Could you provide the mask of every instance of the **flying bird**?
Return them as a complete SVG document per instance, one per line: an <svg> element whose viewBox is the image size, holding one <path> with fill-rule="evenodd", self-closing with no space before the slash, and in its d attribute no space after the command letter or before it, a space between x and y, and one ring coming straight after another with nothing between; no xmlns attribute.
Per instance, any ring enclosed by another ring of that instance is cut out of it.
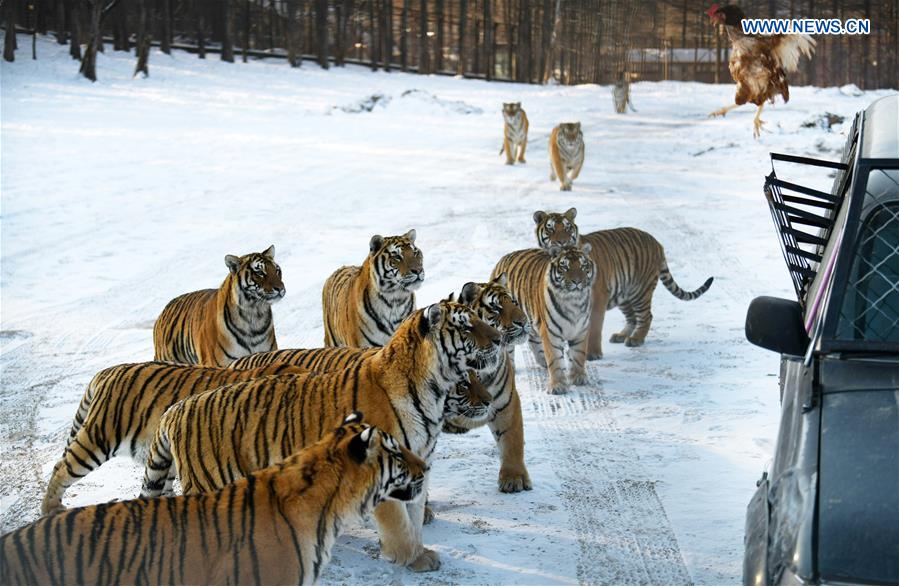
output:
<svg viewBox="0 0 899 586"><path fill-rule="evenodd" d="M764 123L760 118L765 102L770 100L773 105L777 94L781 95L785 103L789 101L789 89L786 74L797 71L799 60L803 54L809 59L817 43L810 35L801 34L748 35L743 32L741 21L747 17L738 6L713 4L707 13L713 24L724 26L732 46L728 69L737 85L735 103L710 113L710 117L724 116L731 110L748 102L757 105L757 112L754 121L754 137L758 138Z"/></svg>

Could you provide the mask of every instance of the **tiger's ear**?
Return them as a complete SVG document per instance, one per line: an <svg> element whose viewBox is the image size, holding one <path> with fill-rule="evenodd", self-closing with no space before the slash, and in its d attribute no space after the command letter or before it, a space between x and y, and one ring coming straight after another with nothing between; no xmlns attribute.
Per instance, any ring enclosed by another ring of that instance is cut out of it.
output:
<svg viewBox="0 0 899 586"><path fill-rule="evenodd" d="M368 452L371 445L374 434L374 428L368 427L350 440L347 450L349 455L352 460L359 464L364 463L368 457Z"/></svg>
<svg viewBox="0 0 899 586"><path fill-rule="evenodd" d="M239 268L240 264L240 258L236 256L232 255L226 255L224 259L225 263L229 270L232 274L236 274Z"/></svg>
<svg viewBox="0 0 899 586"><path fill-rule="evenodd" d="M371 237L370 244L370 253L374 254L380 250L383 245L385 239L381 236L377 234Z"/></svg>
<svg viewBox="0 0 899 586"><path fill-rule="evenodd" d="M521 106L521 102L515 102L516 105L520 110Z"/></svg>
<svg viewBox="0 0 899 586"><path fill-rule="evenodd" d="M467 282L461 290L459 298L459 303L467 305L473 302L478 292L478 287L476 283L472 282Z"/></svg>
<svg viewBox="0 0 899 586"><path fill-rule="evenodd" d="M497 277L493 279L493 283L494 282L506 288L508 284L508 277L506 272L501 272Z"/></svg>
<svg viewBox="0 0 899 586"><path fill-rule="evenodd" d="M581 245L581 249L584 254L588 255L592 252L592 246L589 242L585 242Z"/></svg>
<svg viewBox="0 0 899 586"><path fill-rule="evenodd" d="M576 122L575 125L577 129L577 130L581 130L581 122Z"/></svg>
<svg viewBox="0 0 899 586"><path fill-rule="evenodd" d="M362 423L363 419L363 413L360 411L354 411L346 417L341 425L345 425L353 423Z"/></svg>
<svg viewBox="0 0 899 586"><path fill-rule="evenodd" d="M423 312L422 317L419 323L419 332L421 336L425 336L433 327L437 326L440 322L442 311L439 303L435 303L426 308Z"/></svg>
<svg viewBox="0 0 899 586"><path fill-rule="evenodd" d="M576 207L572 207L565 212L564 215L569 221L573 221L576 217L577 213Z"/></svg>
<svg viewBox="0 0 899 586"><path fill-rule="evenodd" d="M542 211L536 211L533 215L534 222L539 225L546 217L547 216L546 212Z"/></svg>
<svg viewBox="0 0 899 586"><path fill-rule="evenodd" d="M403 236L409 239L412 243L414 243L416 238L416 231L415 229L411 229Z"/></svg>
<svg viewBox="0 0 899 586"><path fill-rule="evenodd" d="M275 249L274 245L272 245L260 254L271 260L274 260L275 253Z"/></svg>

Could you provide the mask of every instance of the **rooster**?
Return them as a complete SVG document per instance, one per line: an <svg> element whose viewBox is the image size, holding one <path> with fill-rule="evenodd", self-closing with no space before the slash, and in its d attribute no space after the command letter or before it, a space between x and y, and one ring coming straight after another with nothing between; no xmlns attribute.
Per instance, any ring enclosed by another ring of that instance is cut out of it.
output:
<svg viewBox="0 0 899 586"><path fill-rule="evenodd" d="M731 110L749 102L758 106L754 122L754 138L759 137L763 122L760 118L765 103L768 99L773 104L778 92L786 104L789 100L789 90L786 74L797 71L799 61L802 55L810 58L816 44L815 40L807 34L745 35L740 22L747 17L738 6L732 5L721 7L714 3L707 13L714 25L723 24L732 45L729 67L732 76L737 85L735 103L712 112L709 117L724 116Z"/></svg>

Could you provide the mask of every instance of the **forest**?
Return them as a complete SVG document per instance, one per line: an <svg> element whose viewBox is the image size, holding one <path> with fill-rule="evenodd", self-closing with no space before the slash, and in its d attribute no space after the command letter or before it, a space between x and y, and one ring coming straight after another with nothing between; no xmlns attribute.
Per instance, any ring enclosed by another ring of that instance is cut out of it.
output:
<svg viewBox="0 0 899 586"><path fill-rule="evenodd" d="M309 60L324 68L354 63L385 71L395 70L527 83L611 83L626 73L630 80L690 80L710 82L729 82L727 63L729 43L724 33L708 21L706 3L693 0L647 0L639 3L616 0L3 0L4 59L38 58L36 35L52 35L59 44L68 44L82 74L95 81L98 51L135 51L135 74L150 75L150 46L168 54L174 49L191 51L201 59L213 57L228 61L278 57L294 68ZM852 83L864 89L894 87L899 76L899 0L749 0L739 3L749 18L868 18L872 34L860 36L819 36L815 58L802 62L792 84L834 86Z"/></svg>

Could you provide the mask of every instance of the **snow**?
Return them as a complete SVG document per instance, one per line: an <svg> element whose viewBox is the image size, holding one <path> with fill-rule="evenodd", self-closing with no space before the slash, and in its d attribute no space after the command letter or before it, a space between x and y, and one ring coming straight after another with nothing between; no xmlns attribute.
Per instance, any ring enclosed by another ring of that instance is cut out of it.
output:
<svg viewBox="0 0 899 586"><path fill-rule="evenodd" d="M828 112L851 117L885 92L793 87L791 103L765 109L762 140L752 140L750 107L710 121L706 113L732 101L732 86L677 82L633 84L634 113L614 115L609 86L543 87L368 71L360 67L291 69L282 61L229 64L181 53L152 53L149 79L133 78L134 57L109 50L98 58L98 83L81 79L65 48L41 38L36 62L20 51L16 63L2 63L2 307L0 411L0 526L4 532L36 518L43 490L85 386L95 372L113 364L152 359L152 324L166 302L180 293L218 285L226 274L222 257L276 246L288 294L274 309L280 347L312 347L321 345L320 287L337 266L362 262L372 233L397 234L416 227L428 274L418 304L437 300L471 280L484 280L504 252L534 246L532 211L576 207L582 232L630 224L648 231L664 244L672 273L684 289L693 289L711 275L716 281L705 297L686 304L659 288L654 300L654 324L644 348L605 344L605 359L588 365L591 384L560 397L545 394L545 375L521 346L516 357L533 491L509 495L496 491L497 451L487 429L440 438L429 495L438 519L424 531L425 543L440 552L444 567L436 574L416 575L379 559L373 524L352 528L339 542L323 583L735 583L741 574L744 509L772 452L778 421L777 356L749 345L742 334L745 309L755 295L792 295L761 189L770 151L838 159L847 127L803 128L801 123ZM570 119L583 122L587 161L570 194L548 180L546 140L553 125ZM73 506L137 496L142 469L126 460L114 460L69 489L64 503ZM531 122L527 166L506 167L499 156L502 101L522 101ZM790 179L828 189L830 178L787 167ZM615 309L605 321L605 338L624 323Z"/></svg>

